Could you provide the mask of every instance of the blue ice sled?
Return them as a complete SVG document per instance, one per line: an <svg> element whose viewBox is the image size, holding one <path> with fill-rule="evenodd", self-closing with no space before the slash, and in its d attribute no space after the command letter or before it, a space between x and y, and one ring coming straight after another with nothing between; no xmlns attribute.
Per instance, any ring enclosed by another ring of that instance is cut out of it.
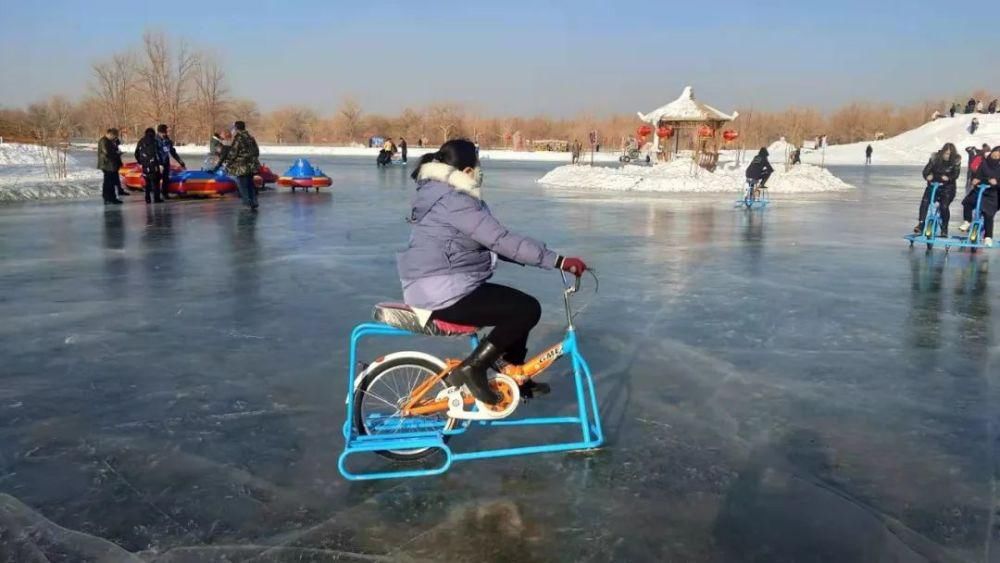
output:
<svg viewBox="0 0 1000 563"><path fill-rule="evenodd" d="M953 248L970 249L970 252L975 252L979 249L989 249L997 247L987 247L983 240L984 216L982 210L982 202L985 191L993 187L986 183L979 184L976 188L978 190L976 205L973 212L973 220L966 235L954 235L947 237L940 237L941 225L940 207L935 195L942 184L933 181L930 197L932 207L925 219L924 227L920 234L909 234L902 237L910 242L911 247L915 244L926 244L928 252L936 245L944 248L946 252Z"/></svg>
<svg viewBox="0 0 1000 563"><path fill-rule="evenodd" d="M734 207L738 208L742 207L746 209L765 209L769 204L769 200L766 189L761 189L759 197L756 193L757 184L756 181L747 179L747 187L743 198L735 201Z"/></svg>

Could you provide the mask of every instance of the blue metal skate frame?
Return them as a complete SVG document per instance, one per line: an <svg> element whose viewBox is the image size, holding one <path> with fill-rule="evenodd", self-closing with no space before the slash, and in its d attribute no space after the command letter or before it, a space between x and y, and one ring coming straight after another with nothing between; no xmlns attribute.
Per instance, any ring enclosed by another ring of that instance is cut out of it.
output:
<svg viewBox="0 0 1000 563"><path fill-rule="evenodd" d="M414 333L381 323L367 323L356 326L351 335L348 373L346 418L343 428L345 447L338 461L339 471L348 480L367 480L437 475L446 472L455 461L495 458L533 454L593 449L602 446L604 438L591 370L580 352L568 297L580 287L578 281L575 289L567 288L565 295L568 325L560 357L569 356L572 362L577 402L576 415L476 421L460 420L456 428L444 430L443 424L416 417L407 420L407 432L388 435L360 435L355 425L354 402L358 344L365 338L373 336L414 336ZM443 438L462 434L474 425L489 427L501 427L555 425L576 425L580 431L580 440L507 448L460 452L453 452ZM430 448L439 449L443 456L443 463L435 468L405 469L357 473L348 470L346 464L348 457L356 453L386 450L404 450ZM472 335L471 342L473 349L478 343L478 335Z"/></svg>
<svg viewBox="0 0 1000 563"><path fill-rule="evenodd" d="M766 189L762 189L759 197L756 197L754 192L757 187L757 182L748 179L747 184L747 188L743 199L736 200L734 207L738 208L743 207L747 209L763 209L768 206L769 200Z"/></svg>
<svg viewBox="0 0 1000 563"><path fill-rule="evenodd" d="M982 203L984 192L994 186L984 183L978 185L977 201L973 214L974 220L971 224L967 235L954 235L947 237L940 237L940 230L941 220L939 204L936 200L936 193L941 184L934 181L930 197L933 207L926 218L923 231L919 234L910 234L902 237L910 242L911 247L915 243L927 245L929 251L936 245L944 248L947 253L951 248L968 249L973 252L979 249L986 249L997 248L985 246L983 239L984 217L982 211Z"/></svg>

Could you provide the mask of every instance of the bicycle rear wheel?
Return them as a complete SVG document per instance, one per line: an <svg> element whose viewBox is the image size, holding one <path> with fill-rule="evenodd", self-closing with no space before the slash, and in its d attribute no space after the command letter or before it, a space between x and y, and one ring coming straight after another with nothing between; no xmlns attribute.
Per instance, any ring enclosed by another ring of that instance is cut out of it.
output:
<svg viewBox="0 0 1000 563"><path fill-rule="evenodd" d="M456 420L447 416L446 412L417 416L404 416L400 410L410 399L413 390L423 382L441 371L439 365L423 357L398 357L377 366L365 375L355 392L354 403L355 427L360 435L391 435L412 432L429 432L450 430L455 426ZM383 450L374 452L385 458L397 461L416 461L434 453L435 448L419 448L402 450ZM440 379L424 397L433 399L448 386ZM442 436L446 443L449 436Z"/></svg>

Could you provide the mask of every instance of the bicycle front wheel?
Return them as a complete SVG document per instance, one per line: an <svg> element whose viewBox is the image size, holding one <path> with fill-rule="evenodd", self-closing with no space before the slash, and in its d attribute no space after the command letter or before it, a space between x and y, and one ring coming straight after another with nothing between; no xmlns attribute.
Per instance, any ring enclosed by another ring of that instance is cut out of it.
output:
<svg viewBox="0 0 1000 563"><path fill-rule="evenodd" d="M422 383L440 372L440 366L424 357L404 357L395 358L377 366L367 373L355 391L354 402L355 427L360 435L395 435L411 432L445 431L454 428L456 420L447 416L446 411L429 415L407 416L402 414L402 408L410 399L413 391ZM434 453L435 447L399 450L382 450L374 453L386 458L397 461L416 461ZM440 379L424 396L432 400L448 386ZM446 443L449 436L443 436Z"/></svg>

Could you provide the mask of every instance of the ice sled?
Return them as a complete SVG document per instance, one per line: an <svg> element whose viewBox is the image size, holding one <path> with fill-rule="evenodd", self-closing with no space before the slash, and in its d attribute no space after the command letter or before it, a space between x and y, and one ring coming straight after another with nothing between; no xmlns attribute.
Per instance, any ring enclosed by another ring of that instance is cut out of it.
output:
<svg viewBox="0 0 1000 563"><path fill-rule="evenodd" d="M933 207L929 210L921 233L904 235L904 239L909 241L911 247L915 244L926 244L928 252L935 246L943 247L947 253L951 248L966 249L973 253L980 249L991 249L997 246L987 247L983 241L985 237L983 232L984 222L982 210L982 201L985 191L989 189L999 189L984 183L977 186L977 202L973 212L973 220L967 233L962 235L954 235L947 237L940 237L940 228L941 220L939 204L936 200L936 193L941 184L936 182L932 186L930 197Z"/></svg>
<svg viewBox="0 0 1000 563"><path fill-rule="evenodd" d="M307 159L299 158L277 181L278 185L288 187L293 191L297 188L302 188L306 189L313 188L318 192L320 187L329 187L332 183L331 178L323 173L322 170L311 165Z"/></svg>

